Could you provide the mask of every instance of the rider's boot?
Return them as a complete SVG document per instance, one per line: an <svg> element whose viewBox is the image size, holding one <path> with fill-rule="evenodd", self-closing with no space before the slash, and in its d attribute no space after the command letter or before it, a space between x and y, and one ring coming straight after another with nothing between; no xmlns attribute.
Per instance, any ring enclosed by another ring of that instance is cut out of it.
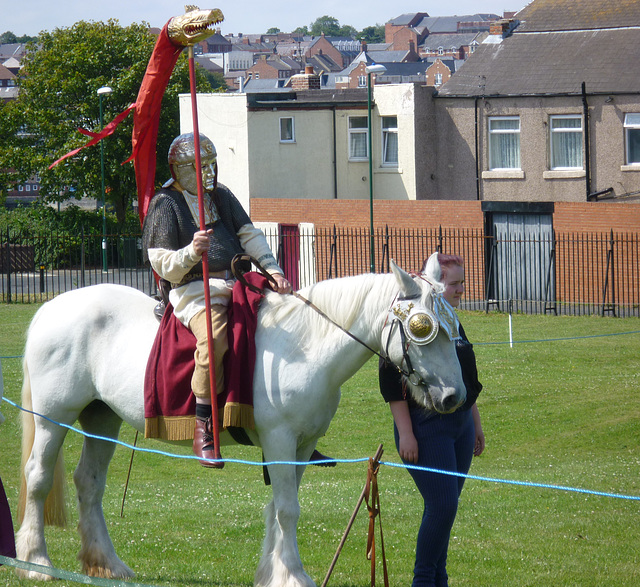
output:
<svg viewBox="0 0 640 587"><path fill-rule="evenodd" d="M209 468L223 468L225 463L216 459L212 426L212 417L202 418L197 416L195 426L193 442L193 452L200 459L199 462L202 466Z"/></svg>

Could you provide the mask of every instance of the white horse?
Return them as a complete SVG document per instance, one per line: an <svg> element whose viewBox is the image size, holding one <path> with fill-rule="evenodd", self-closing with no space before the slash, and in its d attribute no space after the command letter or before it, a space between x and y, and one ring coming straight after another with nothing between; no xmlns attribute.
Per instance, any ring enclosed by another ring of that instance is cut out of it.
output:
<svg viewBox="0 0 640 587"><path fill-rule="evenodd" d="M299 293L368 346L359 343L296 297L269 293L261 304L256 335L257 355L254 382L255 430L248 431L252 441L263 450L266 461L307 463L319 438L326 432L340 400L340 387L377 351L405 370L412 396L425 406L443 413L451 412L464 401L466 394L452 339L440 328L434 316L434 302L442 299L433 286L419 276L412 276L393 265L393 274L357 276L321 282ZM29 327L24 357L23 406L56 421L70 426L78 420L86 433L116 439L123 420L139 431L144 431L143 381L146 364L159 324L152 311L156 301L135 289L116 285L98 285L68 292L43 305ZM59 483L53 481L67 429L45 419L26 415L23 439L24 484L21 499L23 521L17 536L18 559L52 567L45 544L44 524L60 522L60 518L48 511L62 505ZM265 510L266 531L261 560L255 575L255 586L311 587L314 583L304 570L297 547L296 533L299 514L298 489L305 466L292 464L268 465L274 497ZM81 458L73 476L78 498L82 569L89 575L118 578L133 577L133 571L116 556L101 509L108 465L115 449L115 443L85 437ZM21 573L29 578L46 579L50 577L36 572ZM222 432L221 444L234 444L227 432Z"/></svg>

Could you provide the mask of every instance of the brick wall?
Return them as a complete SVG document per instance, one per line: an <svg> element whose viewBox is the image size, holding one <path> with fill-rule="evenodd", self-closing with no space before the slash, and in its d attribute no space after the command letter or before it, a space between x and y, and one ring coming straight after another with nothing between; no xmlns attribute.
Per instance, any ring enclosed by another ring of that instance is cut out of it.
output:
<svg viewBox="0 0 640 587"><path fill-rule="evenodd" d="M309 222L321 228L330 228L334 225L347 228L368 228L370 209L368 200L261 199L255 198L251 200L251 216L254 221L294 224ZM381 228L387 225L397 228L449 228L482 229L484 224L480 201L458 201L440 200L400 201L384 200L374 202L374 227ZM557 233L625 232L640 233L640 203L610 203L604 202L582 203L556 202L553 223Z"/></svg>
<svg viewBox="0 0 640 587"><path fill-rule="evenodd" d="M554 227L557 233L578 233L607 232L611 230L618 232L636 233L640 232L640 203L628 203L624 204L603 202L581 203L555 202Z"/></svg>
<svg viewBox="0 0 640 587"><path fill-rule="evenodd" d="M368 228L370 223L370 208L368 200L337 200L273 199L253 198L251 202L251 217L254 222L273 222L285 224L311 223L320 228L344 227L349 228ZM484 220L479 201L395 201L375 201L373 207L374 227L383 228L387 225L391 227L409 229L439 228L459 228L482 229Z"/></svg>

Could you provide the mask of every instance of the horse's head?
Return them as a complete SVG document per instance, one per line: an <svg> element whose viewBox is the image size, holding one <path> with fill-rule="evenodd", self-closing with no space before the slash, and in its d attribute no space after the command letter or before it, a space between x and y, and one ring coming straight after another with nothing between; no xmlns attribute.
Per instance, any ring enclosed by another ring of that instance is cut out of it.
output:
<svg viewBox="0 0 640 587"><path fill-rule="evenodd" d="M466 391L453 340L459 336L457 317L454 310L443 298L441 284L428 282L423 276L412 277L392 262L391 266L400 290L392 302L382 333L382 353L401 370L407 383L407 387L414 399L426 408L441 413L451 413L466 400Z"/></svg>

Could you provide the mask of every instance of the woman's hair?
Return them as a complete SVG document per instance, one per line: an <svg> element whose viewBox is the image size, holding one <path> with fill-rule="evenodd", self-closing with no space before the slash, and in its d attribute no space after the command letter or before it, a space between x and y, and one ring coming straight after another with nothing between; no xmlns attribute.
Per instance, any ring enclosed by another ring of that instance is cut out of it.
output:
<svg viewBox="0 0 640 587"><path fill-rule="evenodd" d="M439 253L433 253L424 263L421 272L435 280L441 282L445 277L449 268L453 266L457 266L464 267L464 261L462 257L458 255L445 254Z"/></svg>

